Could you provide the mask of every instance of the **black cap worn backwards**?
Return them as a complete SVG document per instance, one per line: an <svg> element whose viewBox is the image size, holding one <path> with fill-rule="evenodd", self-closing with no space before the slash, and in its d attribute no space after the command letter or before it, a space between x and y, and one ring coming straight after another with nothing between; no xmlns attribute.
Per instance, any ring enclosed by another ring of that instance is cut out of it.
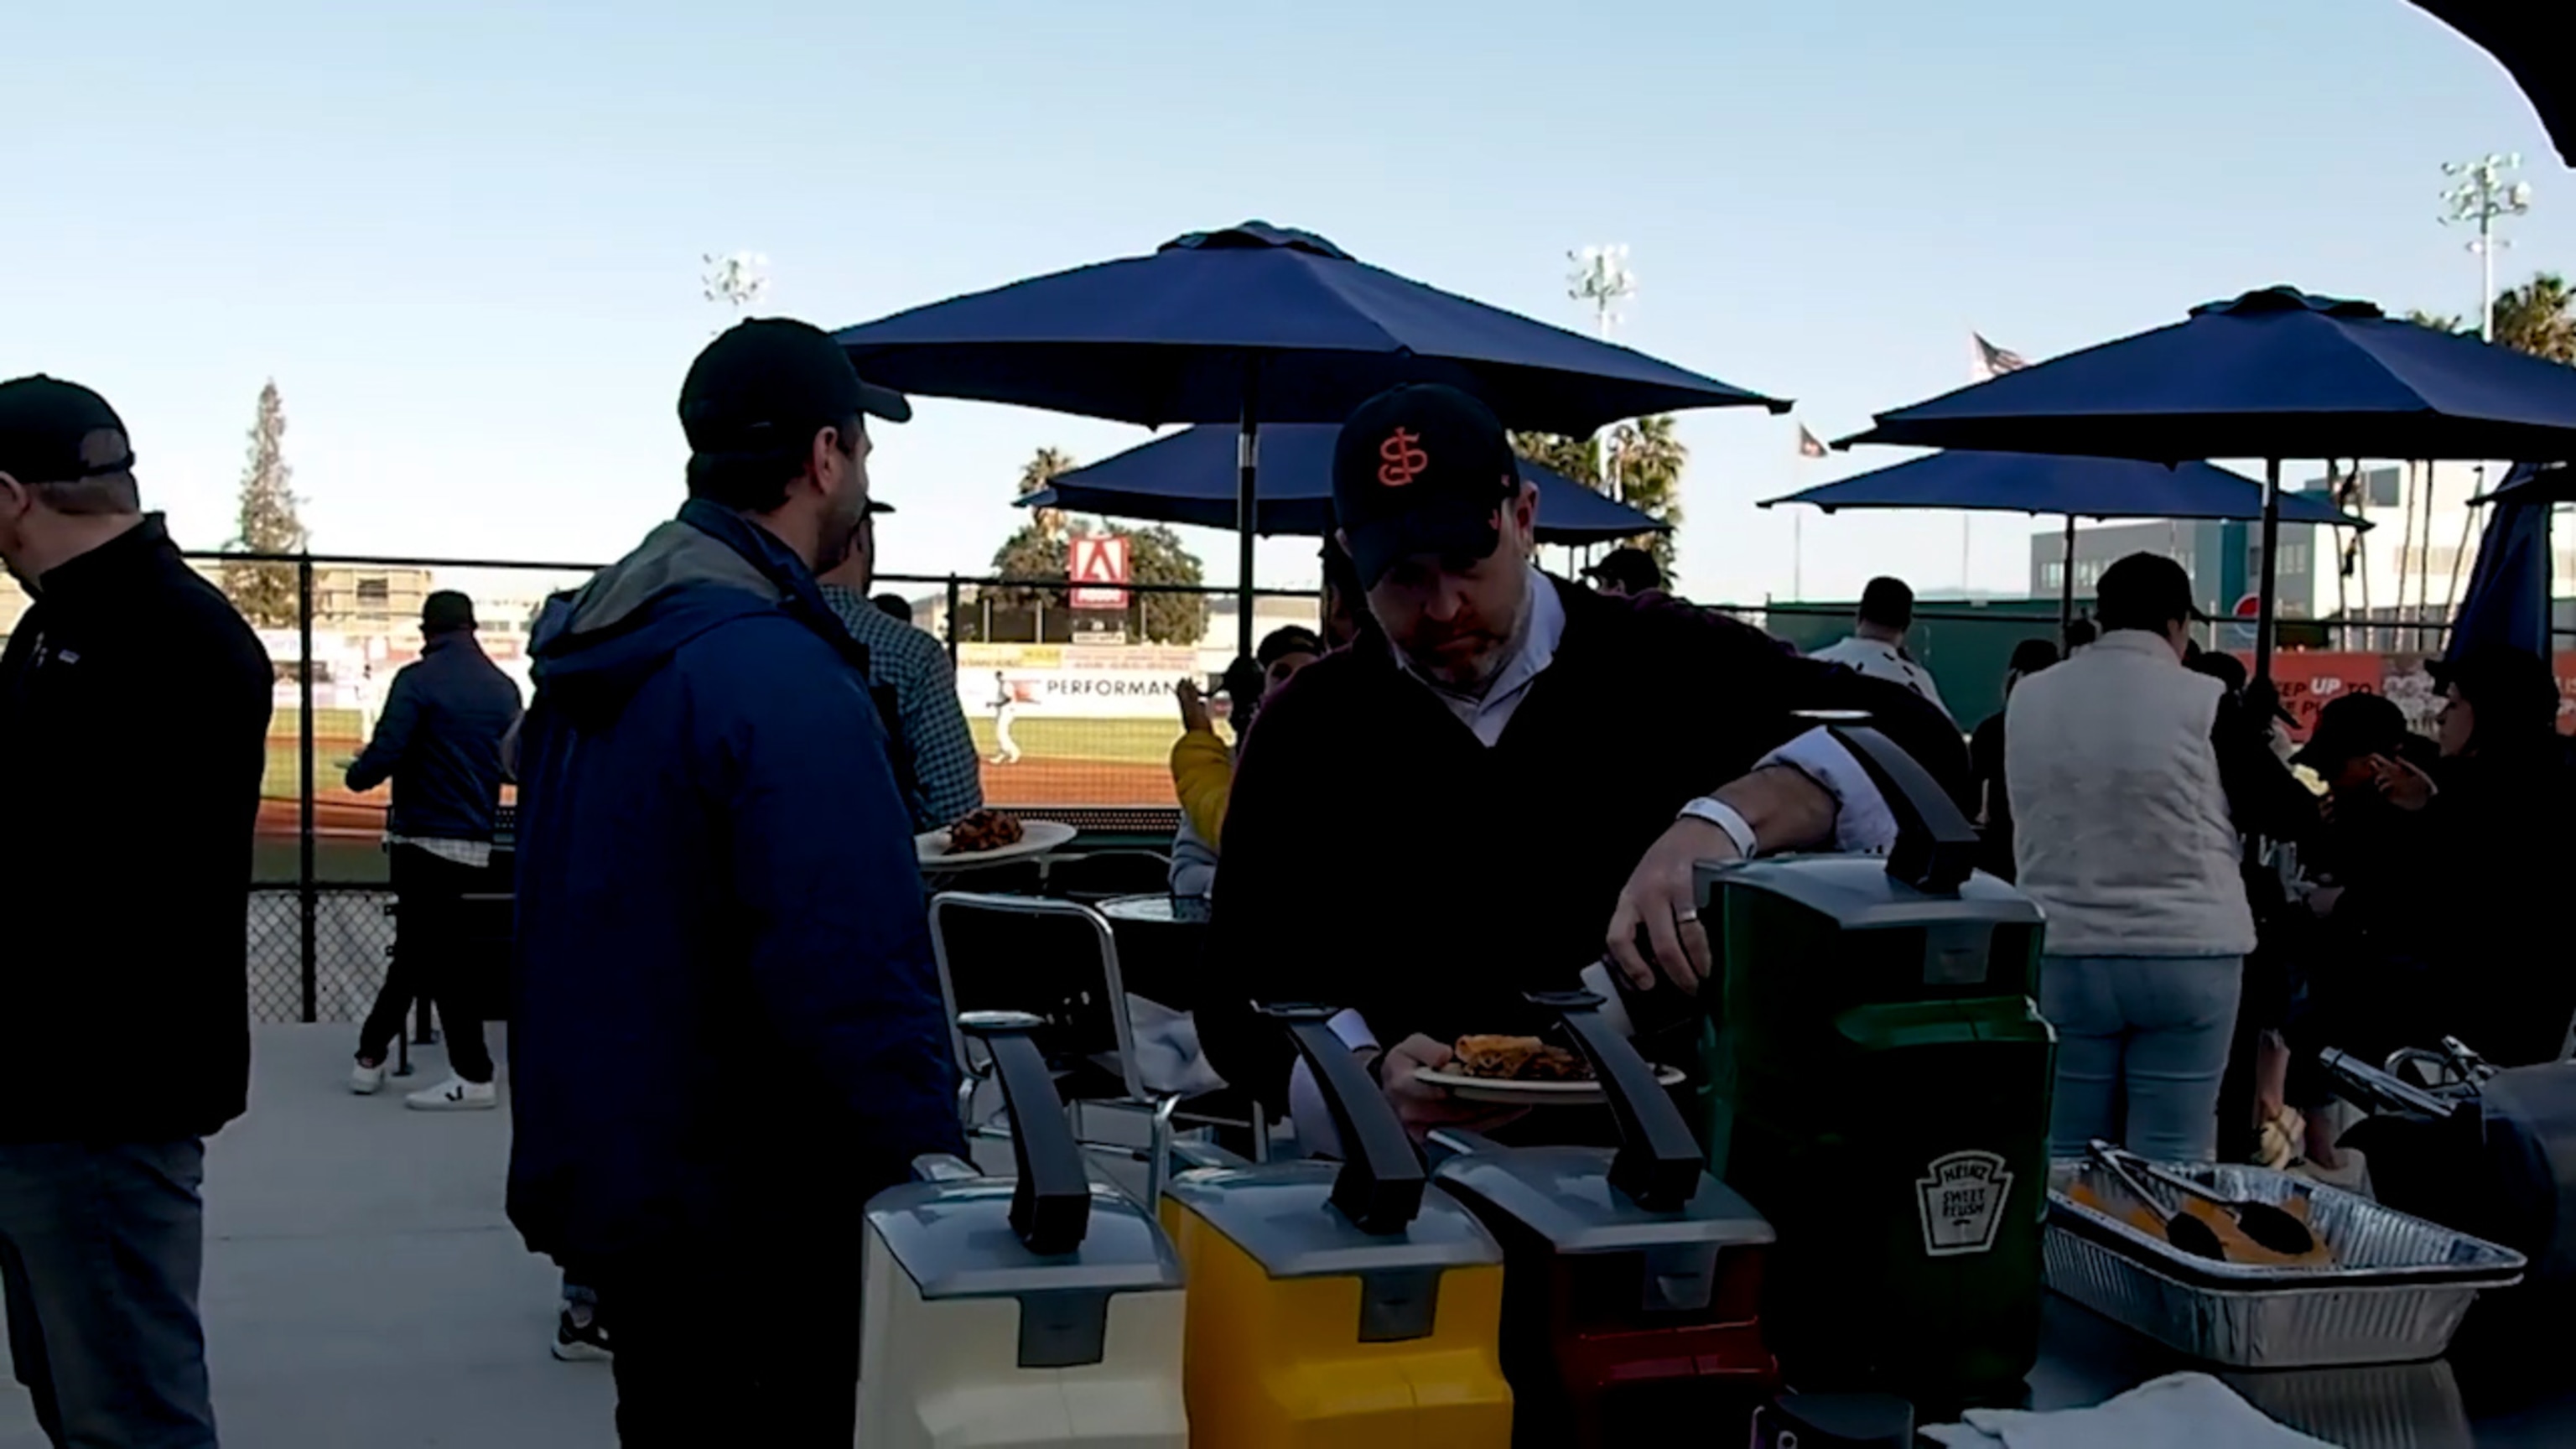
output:
<svg viewBox="0 0 2576 1449"><path fill-rule="evenodd" d="M0 382L0 470L24 485L66 483L129 470L135 462L122 421L100 394L81 386L41 374ZM91 442L100 433L114 436Z"/></svg>
<svg viewBox="0 0 2576 1449"><path fill-rule="evenodd" d="M1363 403L1344 423L1336 443L1332 475L1335 511L1363 587L1374 586L1397 560L1424 553L1472 561L1491 556L1501 537L1501 510L1524 486L1503 425L1489 408L1468 394L1446 385L1414 384L1390 389Z"/></svg>
<svg viewBox="0 0 2576 1449"><path fill-rule="evenodd" d="M749 319L722 333L697 356L682 384L678 411L693 452L702 455L744 454L761 455L800 450L809 444L813 431L840 425L861 414L899 423L911 418L911 404L898 392L862 381L841 348L818 328L789 318Z"/></svg>
<svg viewBox="0 0 2576 1449"><path fill-rule="evenodd" d="M2190 578L2181 565L2169 557L2141 552L2128 555L2107 566L2096 583L2096 614L2104 631L2130 629L2159 631L2175 620L2204 620L2208 617L2194 603Z"/></svg>

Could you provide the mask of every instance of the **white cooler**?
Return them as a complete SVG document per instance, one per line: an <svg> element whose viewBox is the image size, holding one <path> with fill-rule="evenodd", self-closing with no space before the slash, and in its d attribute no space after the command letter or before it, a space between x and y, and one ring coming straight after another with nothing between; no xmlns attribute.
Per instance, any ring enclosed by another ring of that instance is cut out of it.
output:
<svg viewBox="0 0 2576 1449"><path fill-rule="evenodd" d="M1188 1439L1182 1372L1185 1299L1179 1262L1162 1229L1133 1201L1109 1185L1092 1183L1030 1032L1039 1020L1015 1013L968 1013L960 1024L991 1047L1013 1122L1017 1180L987 1179L955 1157L924 1158L915 1171L924 1180L882 1193L868 1205L858 1443L872 1449L962 1449L966 1446L1084 1445L1110 1449L1179 1449Z"/></svg>

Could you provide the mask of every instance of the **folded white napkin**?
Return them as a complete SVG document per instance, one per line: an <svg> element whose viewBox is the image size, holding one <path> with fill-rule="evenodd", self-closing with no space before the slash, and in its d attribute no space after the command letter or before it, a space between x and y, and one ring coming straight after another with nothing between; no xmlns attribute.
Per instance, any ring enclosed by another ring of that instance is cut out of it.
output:
<svg viewBox="0 0 2576 1449"><path fill-rule="evenodd" d="M1927 1426L1921 1433L1954 1449L2137 1449L2333 1449L2330 1445L2271 1421L2217 1379L2201 1373L2177 1373L2148 1382L2095 1407L2065 1411L1968 1410L1963 1424Z"/></svg>
<svg viewBox="0 0 2576 1449"><path fill-rule="evenodd" d="M1224 1080L1212 1070L1203 1054L1192 1017L1131 993L1127 994L1138 1078L1149 1092L1195 1095L1224 1088Z"/></svg>

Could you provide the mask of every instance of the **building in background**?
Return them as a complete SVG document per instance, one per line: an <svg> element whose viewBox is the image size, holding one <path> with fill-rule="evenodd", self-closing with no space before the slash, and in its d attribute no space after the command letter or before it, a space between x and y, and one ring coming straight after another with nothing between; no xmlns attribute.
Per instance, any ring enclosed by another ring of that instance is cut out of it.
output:
<svg viewBox="0 0 2576 1449"><path fill-rule="evenodd" d="M2342 551L2320 560L2310 604L2314 615L2397 624L2446 625L2469 582L2487 513L2469 500L2502 481L2503 469L2491 466L2482 481L2475 465L2456 463L2363 465L2347 506L2375 526L2366 533L2325 545ZM2337 646L2379 652L2429 652L2441 648L2439 628L2390 628L2345 632ZM2576 586L2576 531L2561 526L2553 539L2554 594L2563 596ZM2287 483L2291 489L2323 494L2332 485L2320 474Z"/></svg>
<svg viewBox="0 0 2576 1449"><path fill-rule="evenodd" d="M2101 572L2118 559L2140 551L2171 558L2181 565L2192 580L2195 604L2214 618L2225 619L2260 586L2260 525L2245 522L2201 520L2146 520L2078 526L2074 538L2074 597L2089 602ZM2282 618L2310 618L2321 545L2331 547L2316 525L2284 525L2280 531L2280 556L2276 582ZM2067 538L2062 526L2033 533L2030 543L2030 594L2034 599L2054 600L2062 596Z"/></svg>

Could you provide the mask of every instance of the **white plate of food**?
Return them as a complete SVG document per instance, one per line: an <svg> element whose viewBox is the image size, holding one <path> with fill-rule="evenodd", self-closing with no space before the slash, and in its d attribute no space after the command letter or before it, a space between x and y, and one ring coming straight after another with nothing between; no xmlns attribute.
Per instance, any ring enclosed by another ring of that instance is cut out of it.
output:
<svg viewBox="0 0 2576 1449"><path fill-rule="evenodd" d="M1067 845L1078 833L1074 826L1057 821L1025 820L994 810L978 810L945 829L925 832L915 837L919 861L925 869L963 869L1043 855Z"/></svg>
<svg viewBox="0 0 2576 1449"><path fill-rule="evenodd" d="M1606 1100L1602 1089L1579 1054L1532 1037L1470 1035L1453 1044L1454 1058L1449 1068L1416 1070L1416 1082L1443 1088L1462 1101L1511 1106L1596 1105ZM1672 1067L1656 1067L1657 1084L1668 1087L1683 1080L1684 1073Z"/></svg>

